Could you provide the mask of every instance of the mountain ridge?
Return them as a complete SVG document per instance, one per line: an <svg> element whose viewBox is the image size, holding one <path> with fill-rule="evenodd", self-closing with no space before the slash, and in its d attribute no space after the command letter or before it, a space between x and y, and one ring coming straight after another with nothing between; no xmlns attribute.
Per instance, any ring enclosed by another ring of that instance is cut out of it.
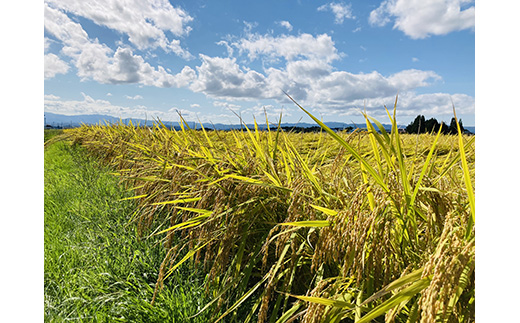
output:
<svg viewBox="0 0 520 323"><path fill-rule="evenodd" d="M44 112L44 118L45 124L54 127L77 127L83 124L91 125L94 124L113 124L121 121L125 124L129 124L130 120L135 125L141 125L150 126L156 121L134 118L120 118L107 115L98 114L78 115L65 115L48 112ZM205 129L220 130L240 129L244 127L244 124L202 123ZM331 129L365 128L363 124L348 123L331 121L324 123ZM282 123L281 126L285 128L291 128L295 127L302 128L306 128L317 127L318 125L313 123L300 122L296 123ZM166 126L180 128L178 122L167 121L163 122ZM200 124L189 120L187 123L190 128L200 128ZM474 134L475 127L470 126L464 127ZM383 124L384 128L388 131L392 128L390 124ZM257 124L262 131L268 127L264 124ZM404 129L407 125L398 125L398 129ZM248 128L254 128L254 124L246 124ZM270 127L276 127L276 125L270 125Z"/></svg>

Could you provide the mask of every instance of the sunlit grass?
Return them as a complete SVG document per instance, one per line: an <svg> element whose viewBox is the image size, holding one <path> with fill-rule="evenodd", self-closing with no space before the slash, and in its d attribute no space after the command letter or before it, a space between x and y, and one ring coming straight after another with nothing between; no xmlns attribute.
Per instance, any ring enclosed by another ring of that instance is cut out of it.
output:
<svg viewBox="0 0 520 323"><path fill-rule="evenodd" d="M126 225L134 209L133 202L120 200L128 196L116 178L96 161L85 157L83 152L64 143L55 143L45 150L45 261L44 265L45 301L45 321L55 322L66 321L111 322L115 321L136 322L161 322L168 321L189 322L188 317L193 316L205 301L202 287L203 276L184 270L171 277L164 292L157 297L155 307L151 305L160 262L166 253L163 247L151 240L138 241L134 225ZM203 315L191 321L206 322Z"/></svg>

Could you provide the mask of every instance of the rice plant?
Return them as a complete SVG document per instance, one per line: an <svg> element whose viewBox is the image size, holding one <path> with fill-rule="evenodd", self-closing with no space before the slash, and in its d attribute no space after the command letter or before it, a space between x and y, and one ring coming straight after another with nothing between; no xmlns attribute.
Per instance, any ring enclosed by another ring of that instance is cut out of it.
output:
<svg viewBox="0 0 520 323"><path fill-rule="evenodd" d="M139 208L130 221L137 223L139 239L160 237L167 252L159 268L154 297L165 292L163 283L179 268L201 268L207 275L206 290L211 299L199 312L211 313L214 322L384 322L469 322L474 320L475 221L474 196L474 138L460 133L456 136L440 134L402 135L397 132L396 100L393 111L387 111L393 129L389 132L376 120L365 114L367 131L334 132L297 103L322 129L321 133L290 133L266 119L267 131L260 131L255 119L254 129L234 130L226 132L191 128L181 119L181 130L169 129L158 121L150 128L123 125L89 126L67 130L64 138L82 146L110 166L126 185Z"/></svg>

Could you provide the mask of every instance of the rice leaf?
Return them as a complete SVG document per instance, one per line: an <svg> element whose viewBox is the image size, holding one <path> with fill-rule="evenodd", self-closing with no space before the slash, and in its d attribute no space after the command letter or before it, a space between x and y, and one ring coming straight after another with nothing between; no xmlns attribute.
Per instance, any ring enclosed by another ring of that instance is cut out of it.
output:
<svg viewBox="0 0 520 323"><path fill-rule="evenodd" d="M287 226L306 227L326 227L330 226L331 222L326 220L316 220L314 221L305 221L291 222L277 223L280 225Z"/></svg>
<svg viewBox="0 0 520 323"><path fill-rule="evenodd" d="M308 115L317 123L338 142L355 158L363 164L367 171L372 177L381 187L385 192L389 193L391 191L386 184L383 179L371 165L352 147L341 137L322 122L301 106L290 96L285 92L284 92L298 107Z"/></svg>
<svg viewBox="0 0 520 323"><path fill-rule="evenodd" d="M168 205L173 204L186 203L195 202L201 200L201 197L197 197L195 198L179 199L170 201L166 201L153 203L150 205Z"/></svg>
<svg viewBox="0 0 520 323"><path fill-rule="evenodd" d="M229 308L215 321L215 323L219 322L221 320L230 313L234 311L237 308L248 298L266 281L269 276L268 272L263 278L262 280L261 280L250 289L247 293L242 296Z"/></svg>
<svg viewBox="0 0 520 323"><path fill-rule="evenodd" d="M470 233L475 222L475 198L469 170L465 153L465 148L461 131L460 127L455 110L454 104L452 103L453 107L453 111L455 118L457 126L458 135L459 143L459 149L461 161L463 169L464 177L464 181L466 188L468 196L470 206L471 216L471 220L467 226L467 236L468 238Z"/></svg>
<svg viewBox="0 0 520 323"><path fill-rule="evenodd" d="M142 195L134 196L121 199L120 201L131 200L137 199L145 197L149 196L147 195L149 194L144 194Z"/></svg>
<svg viewBox="0 0 520 323"><path fill-rule="evenodd" d="M328 215L335 216L339 213L338 212L327 208L311 204L309 204L311 207Z"/></svg>
<svg viewBox="0 0 520 323"><path fill-rule="evenodd" d="M405 285L416 281L421 278L422 273L424 268L420 268L404 276L397 279L364 301L362 304L363 305L367 304L383 296L392 291Z"/></svg>
<svg viewBox="0 0 520 323"><path fill-rule="evenodd" d="M355 323L367 323L379 316L383 315L389 311L389 310L403 302L406 302L419 293L424 289L429 286L430 282L430 278L424 278L417 281L410 286L400 291L395 294L389 299L373 309L373 310L369 312L360 319Z"/></svg>
<svg viewBox="0 0 520 323"><path fill-rule="evenodd" d="M203 248L209 243L215 239L211 239L203 244L189 251L188 252L180 261L171 268L165 276L164 279L165 280L181 265L188 260L198 251Z"/></svg>
<svg viewBox="0 0 520 323"><path fill-rule="evenodd" d="M351 304L351 303L339 300L319 297L302 296L294 295L289 295L291 296L307 302L310 302L323 305L335 307L340 308L354 309L355 305Z"/></svg>
<svg viewBox="0 0 520 323"><path fill-rule="evenodd" d="M298 302L293 305L293 307L284 313L275 323L284 323L288 321L293 315L293 314L297 312L298 310L302 305L302 304Z"/></svg>

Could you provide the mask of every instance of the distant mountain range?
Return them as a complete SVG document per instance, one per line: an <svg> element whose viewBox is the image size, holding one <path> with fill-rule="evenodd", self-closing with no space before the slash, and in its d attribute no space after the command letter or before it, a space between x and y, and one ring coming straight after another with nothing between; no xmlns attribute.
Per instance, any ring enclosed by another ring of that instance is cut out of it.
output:
<svg viewBox="0 0 520 323"><path fill-rule="evenodd" d="M96 124L117 123L121 120L124 124L128 124L131 121L134 125L138 124L143 126L146 125L151 126L155 120L149 120L130 118L121 119L116 117L105 115L100 115L96 114L92 115L77 115L71 116L45 112L45 125L49 125L55 127L77 127L83 124L91 125ZM221 130L240 129L244 125L236 124L223 124L219 123L215 124L209 123L203 123L204 128L208 129ZM332 129L364 128L364 124L359 124L336 122L325 122L326 125ZM282 123L281 127L288 128L296 127L303 128L309 128L319 126L314 123ZM180 129L178 122L171 122L164 122L166 126L171 126ZM187 122L190 128L200 128L200 124L193 122ZM392 126L388 124L383 124L384 128L389 132ZM257 125L262 130L266 129L266 125L261 123ZM475 127L464 127L473 133L475 132ZM254 128L254 124L247 124L248 129ZM399 128L405 128L406 126L400 125Z"/></svg>

